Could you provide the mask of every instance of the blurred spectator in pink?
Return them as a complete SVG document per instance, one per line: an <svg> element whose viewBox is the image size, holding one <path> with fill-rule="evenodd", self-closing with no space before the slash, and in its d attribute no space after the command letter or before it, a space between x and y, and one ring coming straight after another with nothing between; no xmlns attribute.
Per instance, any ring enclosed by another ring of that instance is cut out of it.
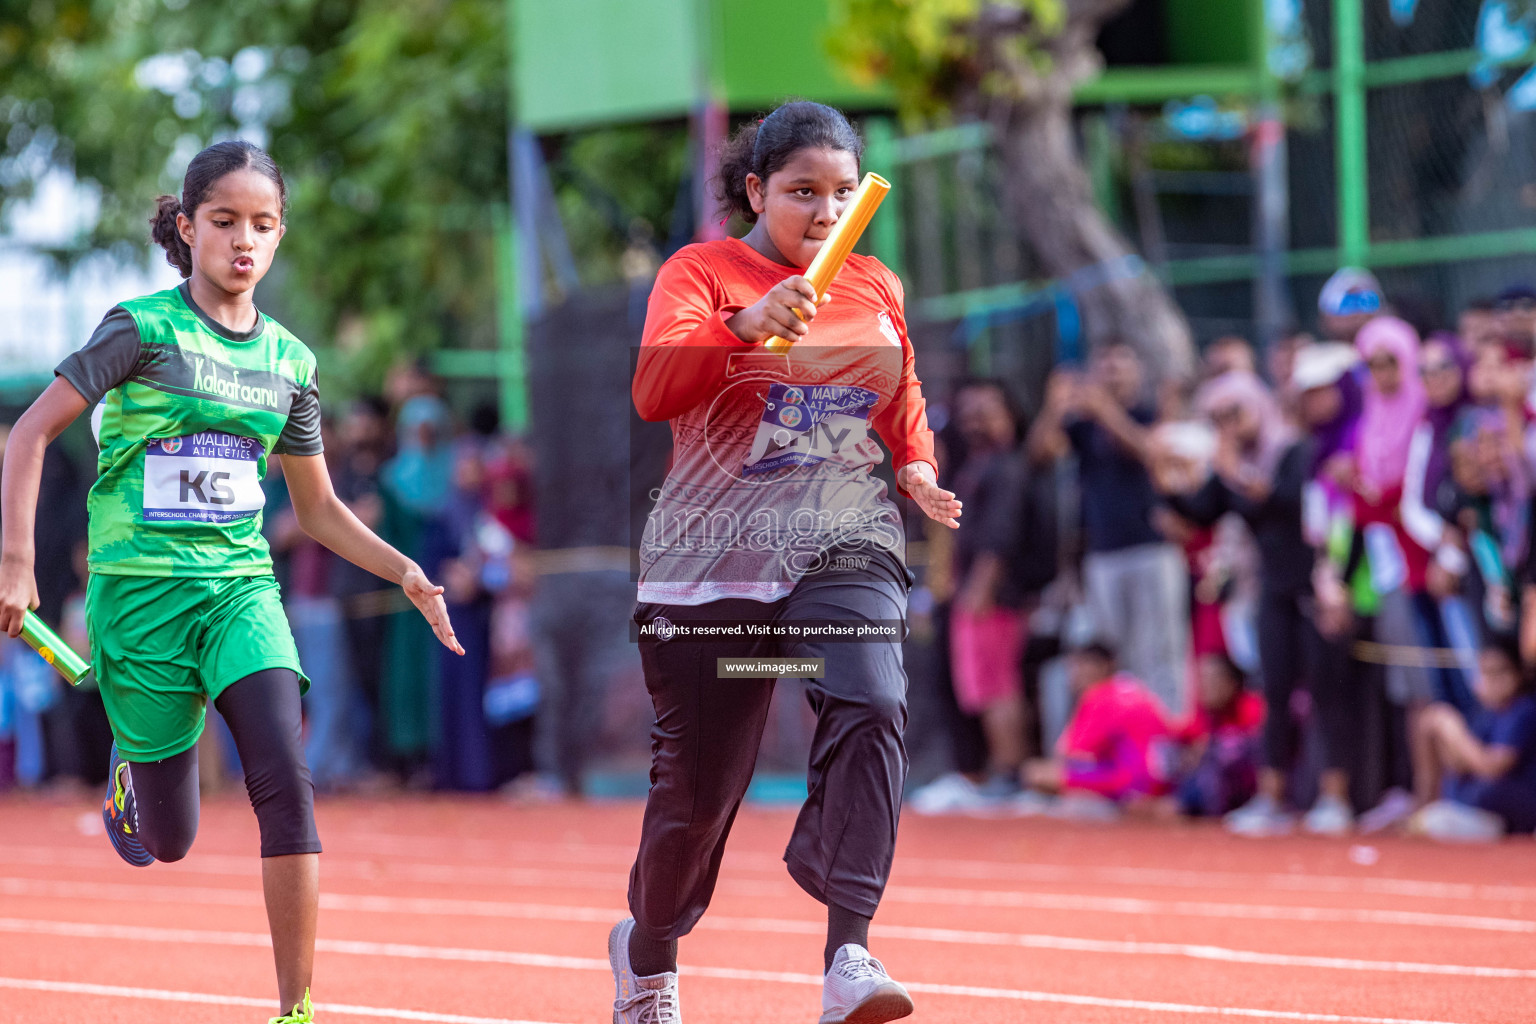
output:
<svg viewBox="0 0 1536 1024"><path fill-rule="evenodd" d="M1173 736L1164 706L1139 679L1116 670L1116 654L1108 644L1096 640L1074 650L1069 658L1070 682L1078 704L1057 744L1056 757L1029 763L1025 774L1032 789L1049 793L1089 793L1120 803L1133 803L1170 793L1176 780Z"/></svg>

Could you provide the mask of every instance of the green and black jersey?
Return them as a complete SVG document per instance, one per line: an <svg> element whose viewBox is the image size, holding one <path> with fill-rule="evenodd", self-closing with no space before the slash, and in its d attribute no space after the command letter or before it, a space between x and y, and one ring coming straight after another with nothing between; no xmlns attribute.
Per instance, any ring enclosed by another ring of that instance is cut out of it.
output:
<svg viewBox="0 0 1536 1024"><path fill-rule="evenodd" d="M229 331L194 305L187 283L124 303L111 309L84 348L65 359L55 371L96 407L91 420L99 447L98 476L89 493L89 569L96 574L185 577L255 576L271 573L271 555L262 534L263 480L270 454L314 455L322 451L315 356L299 339L258 310L258 324L248 333Z"/></svg>

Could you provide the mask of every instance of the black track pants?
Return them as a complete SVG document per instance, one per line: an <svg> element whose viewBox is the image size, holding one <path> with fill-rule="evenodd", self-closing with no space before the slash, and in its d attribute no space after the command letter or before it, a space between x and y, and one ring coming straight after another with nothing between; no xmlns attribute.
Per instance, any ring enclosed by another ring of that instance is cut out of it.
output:
<svg viewBox="0 0 1536 1024"><path fill-rule="evenodd" d="M807 697L817 716L808 772L808 792L784 857L791 875L811 896L872 917L889 876L908 761L903 739L907 716L902 647L908 586L873 568L822 573L802 580L790 595L774 603L732 599L696 606L639 604L635 617L642 625L661 615L677 625L701 622L900 622L897 640L870 642L670 639L641 641L641 657L657 720L652 734L653 762L640 848L631 876L629 901L638 926L654 940L668 940L687 934L703 915L712 895L730 828L751 778L772 697L774 679L718 679L717 657L797 657L825 659L825 677L807 680Z"/></svg>

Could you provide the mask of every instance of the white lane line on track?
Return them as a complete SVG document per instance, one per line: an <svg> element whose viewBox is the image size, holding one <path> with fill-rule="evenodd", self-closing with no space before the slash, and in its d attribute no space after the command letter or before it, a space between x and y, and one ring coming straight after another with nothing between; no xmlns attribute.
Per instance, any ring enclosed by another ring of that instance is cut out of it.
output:
<svg viewBox="0 0 1536 1024"><path fill-rule="evenodd" d="M950 996L1160 1012L1338 1024L1447 1024L1451 1022L1252 1008L1221 1007L975 986L905 982L911 992ZM542 968L610 972L608 959L600 959L407 944L320 939L316 945L317 952L412 959L501 964ZM96 938L135 941L262 947L271 945L265 934L54 922L34 922L0 919L0 930L79 938ZM682 976L822 986L822 975L727 968L684 966ZM433 1015L402 1018L407 1019L483 1024L505 1024L491 1019ZM328 1004L330 1012L348 1012Z"/></svg>
<svg viewBox="0 0 1536 1024"><path fill-rule="evenodd" d="M1159 885L1207 890L1224 886L1242 890L1270 887L1298 891L1353 892L1433 898L1507 901L1536 901L1536 886L1449 883L1412 879L1276 873L1211 872L1173 869L923 858L898 855L895 866L898 877L907 874L928 874L943 878L1066 883L1089 881L1130 885ZM453 839L444 848L455 854L477 849L489 857L512 860L522 851L563 863L611 864L627 868L634 860L634 846L563 841L546 843L523 839L504 843L494 839ZM423 851L434 845L421 837L387 833L343 833L332 842L337 846L430 859L436 854ZM732 866L775 872L783 870L782 858L774 854L747 851L731 853Z"/></svg>
<svg viewBox="0 0 1536 1024"><path fill-rule="evenodd" d="M1507 979L1536 980L1536 969L1270 953L1207 944L1093 939L1063 936L874 924L871 931L880 938L945 944L1021 948L1109 955L1159 956L1268 966ZM378 896L321 893L323 910L436 917L449 916L608 924L626 915L624 909L475 900ZM261 907L261 896L253 890L91 883L70 883L0 878L0 894L57 899ZM699 923L699 929L742 933L761 932L816 935L824 933L822 922L774 918L745 918L711 915Z"/></svg>
<svg viewBox="0 0 1536 1024"><path fill-rule="evenodd" d="M904 887L898 886L888 889L883 899L890 902L998 907L1003 906L1045 910L1083 911L1135 915L1167 915L1222 918L1344 922L1401 925L1523 933L1536 932L1536 921L1509 918L1427 912L1253 904L1151 900L1127 897L1104 897L1004 891Z"/></svg>
<svg viewBox="0 0 1536 1024"><path fill-rule="evenodd" d="M621 871L605 872L469 865L404 863L382 857L372 860L351 860L324 854L325 875L382 883L401 881L463 885L470 884L545 887L555 886L609 890L623 885L627 874ZM98 850L63 850L40 847L21 849L0 847L0 860L57 868L70 867L119 870L121 863L107 846ZM179 873L255 878L261 874L259 857L197 852L187 860L176 863L174 870ZM780 885L786 891L800 891L787 881Z"/></svg>
<svg viewBox="0 0 1536 1024"><path fill-rule="evenodd" d="M1199 889L1203 891L1226 888L1247 892L1266 889L1509 903L1536 902L1536 886L1442 882L1406 878L1270 873L1208 872L1194 870L913 858L897 855L894 878L898 885L910 877L1054 884L1098 884ZM627 869L634 856L634 848L612 845L464 839L462 848L451 848L456 855L474 849L505 862L517 863L523 857L541 858L561 864L608 865ZM378 877L377 858L412 857L429 861L436 853L425 851L432 844L390 834L347 834L342 840L328 838L327 870ZM95 847L0 847L6 859L56 864L61 853L74 862L101 863ZM784 869L781 857L743 849L729 854L732 870L778 873ZM481 874L503 870L492 864L469 864L451 868L428 863L405 866L427 876L450 870ZM238 874L255 873L249 858L214 853L197 855Z"/></svg>
<svg viewBox="0 0 1536 1024"><path fill-rule="evenodd" d="M1410 879L1274 873L1262 874L1127 867L1078 867L1041 863L1030 864L966 861L946 862L897 859L897 874L928 872L938 877L971 880L1075 884L1087 882L1143 887L1150 886L1197 889L1208 892L1225 888L1243 891L1270 889L1289 891L1355 895L1385 895L1435 899L1481 901L1505 903L1536 902L1536 887L1438 882Z"/></svg>
<svg viewBox="0 0 1536 1024"><path fill-rule="evenodd" d="M1141 916L1164 915L1201 918L1286 920L1474 930L1518 934L1536 934L1536 920L1516 918L1413 911L1166 900L1072 894L1019 892L1015 890L916 887L893 884L882 898L888 903L948 906L1001 907ZM350 872L327 861L326 873L383 884L400 880L456 885L480 884L583 889L610 892L624 883L620 876L594 872L545 871L534 869L475 869L440 866L388 864L383 871ZM789 881L727 879L718 887L721 893L768 898L789 898L802 892ZM195 858L175 866L178 872L224 875L249 875L249 870L231 872Z"/></svg>
<svg viewBox="0 0 1536 1024"><path fill-rule="evenodd" d="M45 980L0 977L0 988L169 1002L246 1007L271 1007L273 1000L241 996ZM428 1022L436 1024L544 1024L544 1022L483 1017L389 1008L370 1007L345 1004L323 1003L314 1005L316 1010L331 1014Z"/></svg>

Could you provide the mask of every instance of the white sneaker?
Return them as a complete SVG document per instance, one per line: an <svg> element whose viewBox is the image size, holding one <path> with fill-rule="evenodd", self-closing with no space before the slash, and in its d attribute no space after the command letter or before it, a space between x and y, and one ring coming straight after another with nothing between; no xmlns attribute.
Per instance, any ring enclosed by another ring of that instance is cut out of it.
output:
<svg viewBox="0 0 1536 1024"><path fill-rule="evenodd" d="M838 949L831 968L825 976L822 1001L823 1011L818 1024L879 1024L905 1017L913 1012L914 1006L910 996L904 987L890 978L879 961L872 958L866 948L849 942Z"/></svg>
<svg viewBox="0 0 1536 1024"><path fill-rule="evenodd" d="M678 992L678 975L674 972L636 978L631 969L629 961L629 940L635 924L633 918L625 918L611 929L608 943L610 963L613 971L616 988L612 1019L613 1024L680 1024L681 1020Z"/></svg>
<svg viewBox="0 0 1536 1024"><path fill-rule="evenodd" d="M1347 803L1338 797L1325 795L1319 797L1302 821L1302 828L1310 834L1327 837L1340 837L1348 834L1354 828L1354 818L1353 811Z"/></svg>
<svg viewBox="0 0 1536 1024"><path fill-rule="evenodd" d="M1440 800L1427 805L1409 818L1408 827L1410 833L1444 841L1474 843L1499 841L1505 833L1504 819L1488 811L1446 800Z"/></svg>
<svg viewBox="0 0 1536 1024"><path fill-rule="evenodd" d="M1270 797L1259 793L1240 808L1227 814L1222 821L1226 829L1236 835L1254 838L1265 838L1289 835L1295 828L1295 818Z"/></svg>
<svg viewBox="0 0 1536 1024"><path fill-rule="evenodd" d="M982 802L977 786L962 773L953 772L942 776L914 791L908 799L909 806L916 813L924 816L949 814L973 808Z"/></svg>

